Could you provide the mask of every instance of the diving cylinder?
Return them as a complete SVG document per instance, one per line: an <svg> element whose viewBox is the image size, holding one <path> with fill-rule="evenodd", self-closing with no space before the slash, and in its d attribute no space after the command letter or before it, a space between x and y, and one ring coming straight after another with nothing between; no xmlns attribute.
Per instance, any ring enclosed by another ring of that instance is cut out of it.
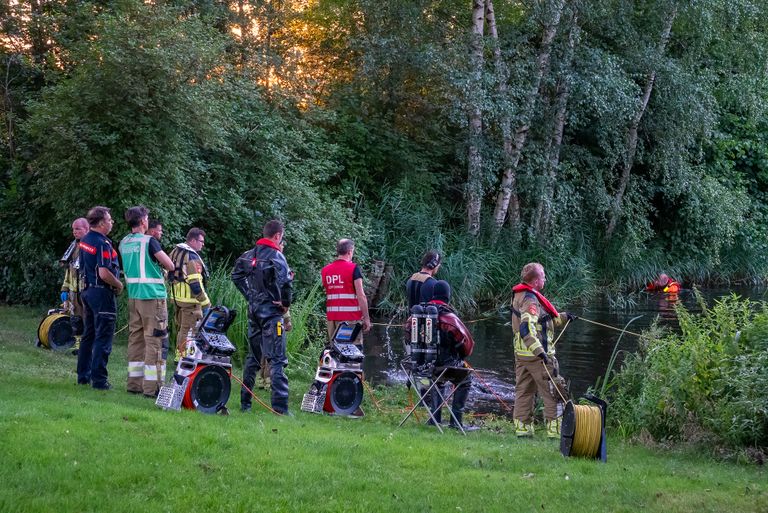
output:
<svg viewBox="0 0 768 513"><path fill-rule="evenodd" d="M438 315L438 310L436 306L432 305L427 305L425 309L425 335L424 339L425 347L425 363L430 364L435 362L437 358L437 352L439 344Z"/></svg>
<svg viewBox="0 0 768 513"><path fill-rule="evenodd" d="M414 305L411 310L411 343L412 361L417 366L423 365L425 356L424 353L425 349L424 342L424 327L425 319L424 308L420 305Z"/></svg>

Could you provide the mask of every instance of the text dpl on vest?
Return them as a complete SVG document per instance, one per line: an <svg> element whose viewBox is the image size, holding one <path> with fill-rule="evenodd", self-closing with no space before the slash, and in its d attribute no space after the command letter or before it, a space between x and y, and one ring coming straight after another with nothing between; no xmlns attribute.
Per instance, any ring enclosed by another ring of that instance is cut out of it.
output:
<svg viewBox="0 0 768 513"><path fill-rule="evenodd" d="M342 279L341 275L329 275L325 277L327 285L340 284L344 284L344 282Z"/></svg>

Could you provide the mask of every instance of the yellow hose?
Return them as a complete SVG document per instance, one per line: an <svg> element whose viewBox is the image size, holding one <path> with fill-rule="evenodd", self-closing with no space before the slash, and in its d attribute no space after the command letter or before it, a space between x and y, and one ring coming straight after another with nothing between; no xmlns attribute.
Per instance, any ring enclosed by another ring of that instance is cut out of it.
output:
<svg viewBox="0 0 768 513"><path fill-rule="evenodd" d="M596 406L586 405L574 405L575 417L575 429L571 456L579 456L591 458L595 458L600 448L602 425L602 412L600 408Z"/></svg>
<svg viewBox="0 0 768 513"><path fill-rule="evenodd" d="M59 313L47 316L42 322L38 330L38 337L42 345L50 349L49 334L50 329L54 322L61 318L65 318L69 316Z"/></svg>

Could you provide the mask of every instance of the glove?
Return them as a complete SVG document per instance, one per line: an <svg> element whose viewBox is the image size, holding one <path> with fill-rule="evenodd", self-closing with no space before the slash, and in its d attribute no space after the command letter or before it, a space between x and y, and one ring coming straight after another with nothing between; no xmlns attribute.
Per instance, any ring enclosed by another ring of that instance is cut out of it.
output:
<svg viewBox="0 0 768 513"><path fill-rule="evenodd" d="M570 312L566 312L566 317L567 321L574 321L578 319L579 317L576 315Z"/></svg>
<svg viewBox="0 0 768 513"><path fill-rule="evenodd" d="M60 295L61 302L63 303L67 301L69 293L66 291L62 291Z"/></svg>
<svg viewBox="0 0 768 513"><path fill-rule="evenodd" d="M546 353L544 352L542 352L537 355L543 362L544 364L548 364L549 362L549 360Z"/></svg>

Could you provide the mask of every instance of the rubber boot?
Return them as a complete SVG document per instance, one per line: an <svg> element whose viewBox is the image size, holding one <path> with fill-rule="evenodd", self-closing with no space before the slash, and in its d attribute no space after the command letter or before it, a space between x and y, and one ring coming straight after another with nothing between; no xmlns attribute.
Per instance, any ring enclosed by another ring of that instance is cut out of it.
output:
<svg viewBox="0 0 768 513"><path fill-rule="evenodd" d="M532 437L534 434L534 428L533 424L525 424L521 421L517 419L514 419L515 432L518 437Z"/></svg>
<svg viewBox="0 0 768 513"><path fill-rule="evenodd" d="M547 422L547 438L561 438L561 418L558 418Z"/></svg>

